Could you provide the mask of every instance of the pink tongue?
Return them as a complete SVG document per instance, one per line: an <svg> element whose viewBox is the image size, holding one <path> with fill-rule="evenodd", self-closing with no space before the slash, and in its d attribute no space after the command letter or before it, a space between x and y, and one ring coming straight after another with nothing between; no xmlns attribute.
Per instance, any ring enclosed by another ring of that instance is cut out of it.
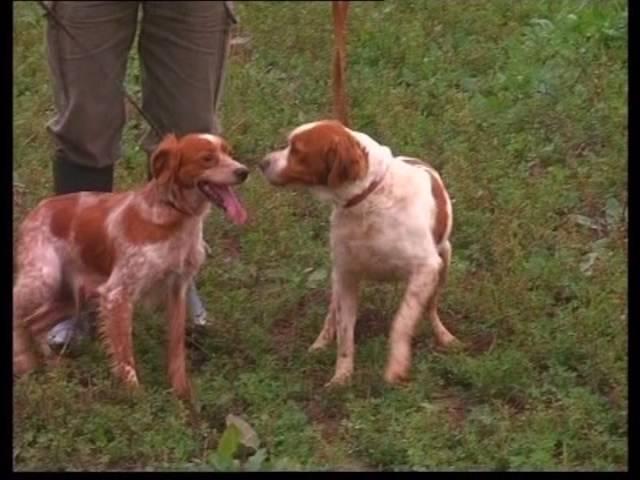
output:
<svg viewBox="0 0 640 480"><path fill-rule="evenodd" d="M221 194L225 211L229 219L234 223L240 225L245 223L247 219L247 214L236 194L229 186L225 187L219 187L220 194Z"/></svg>

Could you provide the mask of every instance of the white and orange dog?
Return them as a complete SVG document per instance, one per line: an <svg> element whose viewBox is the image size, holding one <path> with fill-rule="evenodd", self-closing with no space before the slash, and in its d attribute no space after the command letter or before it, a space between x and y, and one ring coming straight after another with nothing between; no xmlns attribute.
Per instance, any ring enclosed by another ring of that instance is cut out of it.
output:
<svg viewBox="0 0 640 480"><path fill-rule="evenodd" d="M232 187L245 181L249 172L247 168L232 158L228 144L220 137L204 134L190 134L180 137L167 135L153 154L151 160L154 179L138 189L114 193L81 192L45 199L24 218L18 234L16 267L18 272L13 291L13 373L19 376L33 370L40 362L36 352L50 354L44 337L49 329L66 316L79 312L91 304L97 304L100 331L112 362L112 372L129 386L136 387L139 383L134 359L133 340L133 309L139 301L155 293L165 298L168 323L168 373L173 390L180 398L191 399L192 391L186 364L185 327L187 289L205 259L205 246L202 233L203 223L213 204L221 208L233 223L243 224L248 216Z"/></svg>
<svg viewBox="0 0 640 480"><path fill-rule="evenodd" d="M438 343L446 347L459 343L440 321L438 313L438 299L446 279L451 256L452 205L440 175L431 167L418 159L393 155L388 147L381 145L365 134L347 128L337 121L326 120L302 125L289 134L287 147L269 154L259 163L264 175L273 186L304 186L321 198L330 200L334 205L331 221L330 243L332 260L332 288L331 303L321 332L311 347L311 351L324 348L337 336L337 357L335 374L327 386L348 383L354 369L354 333L360 284L364 280L387 281L407 280L405 295L391 327L389 357L384 378L390 383L398 383L407 379L411 362L411 343L417 323L426 307Z"/></svg>

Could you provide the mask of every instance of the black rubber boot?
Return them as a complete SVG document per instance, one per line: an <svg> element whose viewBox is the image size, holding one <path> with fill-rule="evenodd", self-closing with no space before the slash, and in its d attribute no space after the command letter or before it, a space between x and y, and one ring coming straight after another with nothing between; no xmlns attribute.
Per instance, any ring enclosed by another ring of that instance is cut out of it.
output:
<svg viewBox="0 0 640 480"><path fill-rule="evenodd" d="M53 175L54 191L55 195L59 195L83 191L111 192L113 188L114 170L113 165L100 168L89 167L72 162L59 155L54 155L53 164Z"/></svg>

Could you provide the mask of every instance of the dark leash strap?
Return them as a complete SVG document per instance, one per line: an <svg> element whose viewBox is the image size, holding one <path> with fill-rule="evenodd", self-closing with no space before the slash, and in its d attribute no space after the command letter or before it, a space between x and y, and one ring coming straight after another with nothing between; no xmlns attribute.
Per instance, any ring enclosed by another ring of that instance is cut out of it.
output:
<svg viewBox="0 0 640 480"><path fill-rule="evenodd" d="M333 104L334 114L339 121L345 126L349 126L348 100L345 92L346 76L347 20L349 5L349 1L332 1L332 13L334 32L334 49L332 85L333 89Z"/></svg>
<svg viewBox="0 0 640 480"><path fill-rule="evenodd" d="M80 42L54 12L48 4L44 1L39 0L37 3L44 11L47 16L63 31L72 41L76 43L78 47L82 49L83 53L90 55L91 54L82 42ZM119 85L123 93L127 100L147 123L160 140L162 137L163 133L138 104L133 96L128 93L124 85ZM148 165L147 172L149 179L151 178L151 170L150 165ZM106 77L107 73L103 65L100 65L102 72Z"/></svg>

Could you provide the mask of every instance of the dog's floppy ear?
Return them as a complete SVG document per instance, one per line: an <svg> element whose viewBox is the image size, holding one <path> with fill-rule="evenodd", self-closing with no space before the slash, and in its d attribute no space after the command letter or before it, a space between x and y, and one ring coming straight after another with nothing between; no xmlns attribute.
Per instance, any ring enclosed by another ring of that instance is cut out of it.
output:
<svg viewBox="0 0 640 480"><path fill-rule="evenodd" d="M368 154L362 145L354 138L350 135L340 135L334 137L327 151L327 156L329 172L327 183L330 188L335 188L347 182L355 181L361 178L367 173L368 167Z"/></svg>
<svg viewBox="0 0 640 480"><path fill-rule="evenodd" d="M158 146L151 156L151 168L153 176L159 184L166 184L173 175L178 163L178 142L177 137L173 134L168 134Z"/></svg>

